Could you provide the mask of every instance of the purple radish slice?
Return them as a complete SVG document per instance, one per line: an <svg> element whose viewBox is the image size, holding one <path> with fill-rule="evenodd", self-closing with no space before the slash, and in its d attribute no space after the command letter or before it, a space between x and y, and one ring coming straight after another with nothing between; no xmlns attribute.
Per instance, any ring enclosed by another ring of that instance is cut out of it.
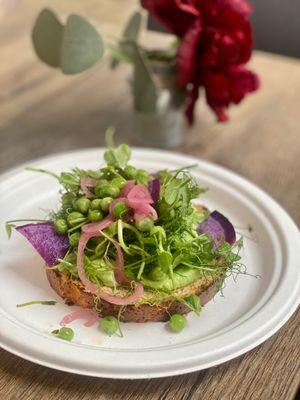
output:
<svg viewBox="0 0 300 400"><path fill-rule="evenodd" d="M205 220L198 226L197 231L200 234L208 234L215 243L214 250L220 246L223 241L225 241L231 245L235 244L236 238L236 234L233 226L229 220L222 214L215 210L210 214L206 220Z"/></svg>
<svg viewBox="0 0 300 400"><path fill-rule="evenodd" d="M159 198L160 194L160 180L157 178L156 178L149 181L148 186L149 191L154 203L156 203Z"/></svg>
<svg viewBox="0 0 300 400"><path fill-rule="evenodd" d="M64 257L67 251L70 246L69 241L67 235L61 235L57 234L54 228L52 221L40 222L42 223L27 224L16 228L17 231L27 238L27 239L43 259L49 266L53 266L57 264L57 259Z"/></svg>

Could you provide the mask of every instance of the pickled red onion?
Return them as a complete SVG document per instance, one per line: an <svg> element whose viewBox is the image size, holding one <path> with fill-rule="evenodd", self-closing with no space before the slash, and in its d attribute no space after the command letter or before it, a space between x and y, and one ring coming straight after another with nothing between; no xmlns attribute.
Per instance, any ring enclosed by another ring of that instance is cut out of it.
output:
<svg viewBox="0 0 300 400"><path fill-rule="evenodd" d="M122 189L120 193L120 196L123 197L127 197L128 194L135 185L135 181L133 180L128 180L126 184Z"/></svg>
<svg viewBox="0 0 300 400"><path fill-rule="evenodd" d="M143 285L140 283L136 283L136 286L135 291L132 295L125 297L113 295L110 294L105 292L102 292L99 294L100 298L112 304L121 305L126 305L132 303L136 301L143 295L144 291Z"/></svg>
<svg viewBox="0 0 300 400"><path fill-rule="evenodd" d="M80 186L82 191L86 196L87 198L92 197L95 195L87 188L90 187L95 187L98 181L97 180L87 176L80 178Z"/></svg>
<svg viewBox="0 0 300 400"><path fill-rule="evenodd" d="M92 326L98 321L99 317L97 313L94 310L90 309L81 309L66 315L60 322L60 326L65 326L78 319L86 319L86 321L84 324L84 326L88 327Z"/></svg>
<svg viewBox="0 0 300 400"><path fill-rule="evenodd" d="M156 210L149 204L145 203L138 203L140 204L136 204L134 208L133 206L135 212L134 217L134 219L138 220L145 219L141 216L144 215L144 217L151 216L155 221L158 217ZM130 203L128 200L128 204L130 207Z"/></svg>
<svg viewBox="0 0 300 400"><path fill-rule="evenodd" d="M77 255L77 267L78 275L82 283L87 290L94 294L98 293L98 286L90 281L87 277L84 270L84 250L87 244L89 239L95 236L96 236L94 232L89 233L83 233L80 238L78 246Z"/></svg>
<svg viewBox="0 0 300 400"><path fill-rule="evenodd" d="M100 223L98 223L97 229L85 232L81 235L78 246L77 259L77 267L78 275L82 283L88 291L94 294L97 294L98 297L113 304L121 305L125 305L133 302L139 299L142 295L144 291L143 285L139 283L136 284L135 292L131 295L127 297L117 296L111 294L98 292L98 286L91 282L87 277L84 270L84 250L87 244L89 239L93 237L100 236L101 232L99 228ZM117 267L115 271L115 276L118 283L125 284L130 284L134 282L125 276L123 266L124 268L124 262L122 250L118 244L114 242L117 254L116 261ZM109 215L105 220L105 224L102 224L102 229L107 226L113 221L112 220ZM104 223L104 220L100 222Z"/></svg>
<svg viewBox="0 0 300 400"><path fill-rule="evenodd" d="M93 222L82 226L82 231L85 233L95 233L95 235L96 237L98 232L106 228L110 223L115 221L115 217L111 215L109 215L101 221L97 222Z"/></svg>
<svg viewBox="0 0 300 400"><path fill-rule="evenodd" d="M145 186L141 184L137 184L130 190L127 196L128 201L132 204L136 204L143 203L149 204L153 203L153 200L149 192L149 191Z"/></svg>

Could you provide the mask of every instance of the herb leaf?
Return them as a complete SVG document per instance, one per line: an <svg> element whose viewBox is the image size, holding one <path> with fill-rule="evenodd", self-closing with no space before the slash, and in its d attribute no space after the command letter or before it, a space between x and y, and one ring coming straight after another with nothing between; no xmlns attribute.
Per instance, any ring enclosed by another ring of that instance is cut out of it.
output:
<svg viewBox="0 0 300 400"><path fill-rule="evenodd" d="M120 168L125 168L131 156L131 150L129 146L125 144L121 144L115 149L111 149L107 150L104 154L104 158L107 164L109 165L116 166Z"/></svg>
<svg viewBox="0 0 300 400"><path fill-rule="evenodd" d="M201 306L200 299L197 295L195 295L193 294L184 299L186 300L184 301L187 306L199 316L202 308Z"/></svg>

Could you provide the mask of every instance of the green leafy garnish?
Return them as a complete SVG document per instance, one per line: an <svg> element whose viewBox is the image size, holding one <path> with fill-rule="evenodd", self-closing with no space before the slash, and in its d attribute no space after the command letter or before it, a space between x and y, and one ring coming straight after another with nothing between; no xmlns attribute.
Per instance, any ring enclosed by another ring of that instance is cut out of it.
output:
<svg viewBox="0 0 300 400"><path fill-rule="evenodd" d="M193 311L199 316L201 312L201 305L199 296L192 294L184 299L185 304Z"/></svg>
<svg viewBox="0 0 300 400"><path fill-rule="evenodd" d="M240 251L243 245L242 237L233 246L226 242L215 248L215 242L207 235L197 233L198 225L209 215L205 208L196 208L193 202L201 193L205 192L191 173L192 166L183 167L170 171L166 170L155 172L155 178L160 180L160 190L154 206L158 216L155 220L149 215L139 219L135 218L134 211L123 197L123 189L130 180L134 184L140 184L147 188L153 176L145 170L130 165L131 148L125 144L115 146L113 140L114 128L109 128L106 133L107 149L104 154L105 165L95 170L75 168L58 174L39 168L27 168L54 177L61 185L61 205L59 210L51 212L50 219L54 221L54 228L58 234L68 235L70 246L66 255L58 260L56 265L47 268L55 269L68 275L71 280L79 279L77 264L78 243L82 234L82 227L92 222L100 221L112 214L115 220L94 237L90 238L84 251L84 267L87 278L100 288L106 286L111 292L127 296L133 293L129 285L120 285L115 277L117 255L116 248L121 249L124 260L124 272L127 277L143 284L146 290L143 297L137 301L158 304L161 299L178 299L198 315L202 312L199 296L194 295L177 297L174 290L189 285L200 279L208 279L216 284L217 290L221 290L225 278L231 275L235 279L238 274L247 272L241 261ZM80 182L83 177L92 177L88 195L81 188ZM111 318L103 323L116 330L117 324L121 335L119 314L117 321ZM6 233L10 236L16 221L8 221L6 225ZM30 302L24 305L35 304L51 304L47 302Z"/></svg>

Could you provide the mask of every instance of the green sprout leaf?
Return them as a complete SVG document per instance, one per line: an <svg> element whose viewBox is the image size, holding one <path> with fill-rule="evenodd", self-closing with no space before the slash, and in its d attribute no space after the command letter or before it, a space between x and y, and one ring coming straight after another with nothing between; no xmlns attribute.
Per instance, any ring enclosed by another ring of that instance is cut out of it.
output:
<svg viewBox="0 0 300 400"><path fill-rule="evenodd" d="M199 296L193 294L184 299L187 306L199 316L201 311L201 305Z"/></svg>
<svg viewBox="0 0 300 400"><path fill-rule="evenodd" d="M78 15L73 14L68 17L66 25L62 25L55 14L50 9L45 9L40 12L35 23L32 34L32 39L34 48L39 58L47 64L54 67L61 68L62 72L66 74L75 74L85 70L96 63L102 57L104 48L102 38L96 29L86 20Z"/></svg>
<svg viewBox="0 0 300 400"><path fill-rule="evenodd" d="M131 150L129 146L125 144L121 144L115 149L111 149L107 150L104 154L104 159L108 165L118 166L116 167L124 168L127 164L130 159L131 155Z"/></svg>
<svg viewBox="0 0 300 400"><path fill-rule="evenodd" d="M172 254L166 251L162 251L158 256L158 264L163 271L165 272L169 272L172 267L173 258Z"/></svg>
<svg viewBox="0 0 300 400"><path fill-rule="evenodd" d="M62 172L59 178L59 182L63 185L66 190L71 191L76 191L79 189L80 181L78 175L74 173L64 172Z"/></svg>

